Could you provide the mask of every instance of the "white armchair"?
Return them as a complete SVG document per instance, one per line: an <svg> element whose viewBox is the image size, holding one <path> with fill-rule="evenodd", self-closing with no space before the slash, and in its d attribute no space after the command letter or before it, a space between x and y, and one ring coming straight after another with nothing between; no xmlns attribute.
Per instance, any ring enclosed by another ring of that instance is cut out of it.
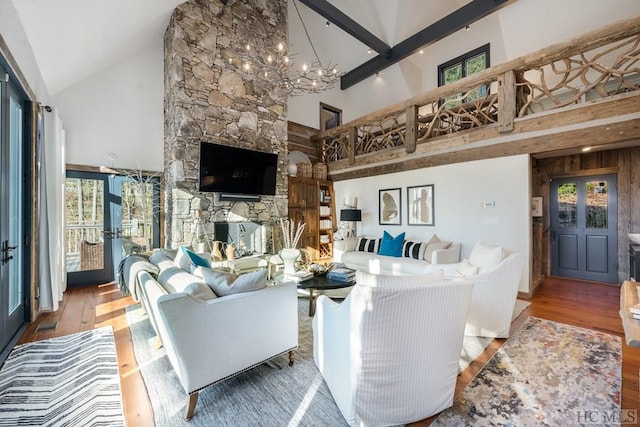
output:
<svg viewBox="0 0 640 427"><path fill-rule="evenodd" d="M523 258L522 254L505 251L500 246L490 246L477 242L468 260L453 264L430 265L432 271L441 270L446 277L454 277L462 275L474 283L472 297L468 312L465 335L475 336L505 338L509 337L513 311L517 297L523 266ZM499 255L496 261L488 263L492 265L481 265L486 258L478 255L478 251L486 254L488 250L495 250Z"/></svg>
<svg viewBox="0 0 640 427"><path fill-rule="evenodd" d="M314 359L346 421L351 425L391 425L404 424L428 418L452 405L463 338L464 325L473 284L463 279L445 281L439 272L416 276L391 276L375 275L358 271L357 284L346 299L339 304L324 296L318 297L316 312L313 322Z"/></svg>

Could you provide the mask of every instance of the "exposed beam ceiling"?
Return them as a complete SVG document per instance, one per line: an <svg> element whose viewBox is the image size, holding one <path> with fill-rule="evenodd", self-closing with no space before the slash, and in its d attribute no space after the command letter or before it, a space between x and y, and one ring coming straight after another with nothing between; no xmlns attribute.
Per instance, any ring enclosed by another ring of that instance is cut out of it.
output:
<svg viewBox="0 0 640 427"><path fill-rule="evenodd" d="M460 8L391 48L390 54L377 56L341 76L341 89L344 90L415 53L420 49L436 42L473 23L494 12L514 0L475 0ZM308 3L327 3L323 0L300 0L315 11L318 11ZM377 51L374 46L368 45ZM365 43L363 39L357 38ZM362 30L368 33L364 28Z"/></svg>
<svg viewBox="0 0 640 427"><path fill-rule="evenodd" d="M298 0L302 3L318 14L322 16L352 36L377 52L382 56L388 56L392 48L348 16L325 0Z"/></svg>

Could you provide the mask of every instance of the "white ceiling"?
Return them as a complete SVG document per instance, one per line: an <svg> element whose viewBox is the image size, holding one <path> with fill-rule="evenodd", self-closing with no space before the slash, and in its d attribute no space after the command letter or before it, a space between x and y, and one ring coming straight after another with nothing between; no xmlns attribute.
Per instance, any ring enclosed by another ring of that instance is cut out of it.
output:
<svg viewBox="0 0 640 427"><path fill-rule="evenodd" d="M30 42L44 82L50 95L54 95L68 87L135 54L154 43L161 44L172 10L185 0L12 0ZM331 0L332 4L349 16L390 46L396 44L467 3L471 0L348 0ZM321 59L339 65L342 71L348 71L371 58L365 46L334 25L326 27L326 20L298 2L299 9ZM291 51L296 51L296 44L301 44L300 50L307 50L308 44L302 35L302 27L294 9L290 6L289 14Z"/></svg>
<svg viewBox="0 0 640 427"><path fill-rule="evenodd" d="M163 35L173 9L185 0L12 0L31 45L45 84L50 96L132 55L153 43L161 43Z"/></svg>

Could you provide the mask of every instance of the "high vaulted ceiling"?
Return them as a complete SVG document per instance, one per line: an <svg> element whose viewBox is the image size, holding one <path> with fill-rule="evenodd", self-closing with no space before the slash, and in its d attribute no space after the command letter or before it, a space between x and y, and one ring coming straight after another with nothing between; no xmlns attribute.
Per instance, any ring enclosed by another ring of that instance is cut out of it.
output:
<svg viewBox="0 0 640 427"><path fill-rule="evenodd" d="M171 14L174 8L185 0L13 0L14 6L22 23L35 55L42 76L48 92L52 95L134 54L143 48L155 43L160 45Z"/></svg>
<svg viewBox="0 0 640 427"><path fill-rule="evenodd" d="M185 0L12 0L32 47L45 84L49 93L53 95L76 83L129 57L152 44L160 44L172 10ZM394 46L463 6L467 5L471 0L347 0L331 0L330 4L345 14L387 45ZM298 7L321 60L339 64L341 71L349 71L376 56L375 51L368 53L368 46L334 25L326 27L326 19L299 2ZM307 49L302 26L290 3L289 10L290 32L289 36L293 51Z"/></svg>

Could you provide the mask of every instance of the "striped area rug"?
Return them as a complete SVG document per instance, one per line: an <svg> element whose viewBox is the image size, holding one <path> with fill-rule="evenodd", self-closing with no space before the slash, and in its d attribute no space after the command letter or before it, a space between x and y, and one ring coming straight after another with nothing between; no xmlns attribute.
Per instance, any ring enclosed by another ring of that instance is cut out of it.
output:
<svg viewBox="0 0 640 427"><path fill-rule="evenodd" d="M0 425L15 426L125 426L115 343L111 326L66 336L30 343L15 347L0 370Z"/></svg>

